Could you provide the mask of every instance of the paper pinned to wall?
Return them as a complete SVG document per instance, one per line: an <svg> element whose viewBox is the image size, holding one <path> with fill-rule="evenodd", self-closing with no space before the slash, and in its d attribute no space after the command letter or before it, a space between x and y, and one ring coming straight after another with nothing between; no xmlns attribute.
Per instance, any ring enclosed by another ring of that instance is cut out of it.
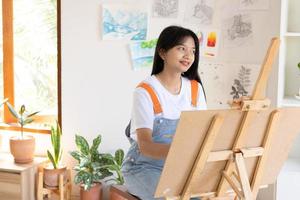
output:
<svg viewBox="0 0 300 200"><path fill-rule="evenodd" d="M197 32L197 33L199 40L200 52L200 56L203 57L212 58L216 58L218 53L220 41L220 31L218 30L213 30L215 29L207 30L203 29Z"/></svg>
<svg viewBox="0 0 300 200"><path fill-rule="evenodd" d="M233 100L233 98L238 98L242 96L247 96L251 95L255 85L258 76L260 71L260 65L250 64L225 63L199 62L199 71L200 75L206 94L208 106L210 108L216 109L229 108L228 101ZM232 73L228 73L229 70Z"/></svg>
<svg viewBox="0 0 300 200"><path fill-rule="evenodd" d="M223 22L223 26L222 31L223 35L224 47L230 48L233 47L239 47L253 44L253 30L252 17L251 15L247 13L237 12L236 13L232 12L226 12ZM228 13L235 13L233 14L232 14L228 16Z"/></svg>
<svg viewBox="0 0 300 200"><path fill-rule="evenodd" d="M129 40L145 40L147 37L148 15L145 5L141 5L137 4L136 5L118 4L104 4L103 7L103 40L116 40L120 39Z"/></svg>
<svg viewBox="0 0 300 200"><path fill-rule="evenodd" d="M154 0L152 8L152 15L153 17L170 18L176 18L178 15L179 10L178 5L178 0Z"/></svg>
<svg viewBox="0 0 300 200"><path fill-rule="evenodd" d="M244 10L265 10L269 9L270 0L240 0L239 7L239 9Z"/></svg>
<svg viewBox="0 0 300 200"><path fill-rule="evenodd" d="M133 70L150 69L152 68L154 55L157 39L152 39L154 40L142 41L132 42L130 45L130 50L132 65Z"/></svg>
<svg viewBox="0 0 300 200"><path fill-rule="evenodd" d="M215 0L192 0L187 3L184 17L184 21L188 22L189 23L193 23L199 25L211 25L213 21L213 17L215 12Z"/></svg>

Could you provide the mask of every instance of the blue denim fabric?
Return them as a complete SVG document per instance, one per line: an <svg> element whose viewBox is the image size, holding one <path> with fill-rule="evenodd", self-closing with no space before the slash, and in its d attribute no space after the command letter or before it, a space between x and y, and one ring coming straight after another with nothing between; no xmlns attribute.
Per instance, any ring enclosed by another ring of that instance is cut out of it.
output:
<svg viewBox="0 0 300 200"><path fill-rule="evenodd" d="M162 171L165 160L154 159L141 155L138 147L137 142L131 139L131 146L126 156L122 166L122 171L124 178L126 187L130 193L138 197L143 200L161 200L164 198L154 198L154 194ZM159 143L170 144L175 133L178 122L178 120L173 120L160 117L156 117L154 121L152 137L153 141Z"/></svg>

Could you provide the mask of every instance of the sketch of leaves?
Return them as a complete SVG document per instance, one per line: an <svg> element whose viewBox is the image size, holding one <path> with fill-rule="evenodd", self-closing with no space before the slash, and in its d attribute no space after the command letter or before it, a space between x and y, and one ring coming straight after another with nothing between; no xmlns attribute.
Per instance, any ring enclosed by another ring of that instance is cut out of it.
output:
<svg viewBox="0 0 300 200"><path fill-rule="evenodd" d="M230 95L233 95L233 99L240 98L240 96L246 96L249 92L245 89L251 85L250 74L251 76L251 70L250 68L246 68L242 64L238 74L238 79L234 79L234 83L232 87L232 93L231 91Z"/></svg>

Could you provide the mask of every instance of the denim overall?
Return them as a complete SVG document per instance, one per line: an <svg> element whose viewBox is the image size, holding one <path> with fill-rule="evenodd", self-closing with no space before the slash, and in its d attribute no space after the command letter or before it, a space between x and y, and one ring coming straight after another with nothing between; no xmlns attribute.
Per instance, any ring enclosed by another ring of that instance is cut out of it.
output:
<svg viewBox="0 0 300 200"><path fill-rule="evenodd" d="M143 156L140 152L136 141L130 138L131 146L127 154L122 166L122 171L124 178L126 187L130 193L138 197L143 200L155 200L154 195L163 167L165 160L154 159L147 157ZM167 119L162 117L156 117L154 120L152 138L154 142L159 143L170 144L175 133L178 121L178 119L176 120ZM158 199L163 199L162 197Z"/></svg>
<svg viewBox="0 0 300 200"><path fill-rule="evenodd" d="M143 200L161 200L164 198L159 198L155 199L154 194L160 178L163 168L165 160L153 159L149 157L143 156L140 152L137 142L130 137L130 130L126 129L126 134L129 139L131 146L126 156L122 165L122 173L124 177L126 187L130 193L138 197ZM171 143L176 130L179 119L168 119L163 117L163 113L161 109L157 109L160 111L155 113L155 117L153 126L152 137L153 142L158 143L167 144ZM191 102L194 107L197 103L198 82L192 80L191 83L192 102ZM155 98L151 97L153 102L155 101ZM147 90L150 88L142 87ZM151 92L147 91L151 94ZM154 111L156 110L154 107Z"/></svg>

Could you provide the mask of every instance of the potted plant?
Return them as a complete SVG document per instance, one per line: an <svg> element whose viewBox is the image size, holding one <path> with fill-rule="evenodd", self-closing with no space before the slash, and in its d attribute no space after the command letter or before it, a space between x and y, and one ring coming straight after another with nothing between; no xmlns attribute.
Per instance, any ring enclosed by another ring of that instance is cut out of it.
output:
<svg viewBox="0 0 300 200"><path fill-rule="evenodd" d="M64 184L67 180L67 170L66 166L62 166L60 160L61 162L62 153L61 140L62 132L58 122L56 120L56 127L51 126L51 139L52 149L53 147L52 153L48 150L47 149L47 154L49 161L50 159L51 164L44 167L44 175L43 179L44 181L44 185L48 188L57 188L59 184L59 175L63 174L64 178Z"/></svg>
<svg viewBox="0 0 300 200"><path fill-rule="evenodd" d="M124 159L124 152L122 149L118 149L117 151L116 149L114 156L108 153L102 154L101 154L104 164L102 167L102 169L106 169L112 173L113 173L113 176L109 179L106 181L112 181L119 185L123 185L124 183L124 179L121 171L121 167Z"/></svg>
<svg viewBox="0 0 300 200"><path fill-rule="evenodd" d="M101 199L102 193L102 186L100 181L105 178L110 176L113 174L109 170L101 167L104 163L104 160L100 154L98 148L101 142L101 135L99 135L94 139L91 148L85 138L79 135L75 135L75 142L78 150L70 152L71 156L79 162L73 169L77 172L74 179L75 184L80 184L80 196L81 200L97 200Z"/></svg>
<svg viewBox="0 0 300 200"><path fill-rule="evenodd" d="M33 161L34 154L35 148L35 138L32 136L27 136L29 135L24 136L23 129L25 125L35 121L31 118L39 112L34 112L29 114L26 110L25 105L22 105L19 110L19 112L17 112L13 106L8 102L5 103L8 107L10 112L17 120L21 128L20 134L19 138L18 136L14 136L10 138L10 149L11 153L13 156L16 163L28 163Z"/></svg>
<svg viewBox="0 0 300 200"><path fill-rule="evenodd" d="M124 160L124 152L122 149L118 149L117 151L116 149L114 156L110 154L102 154L102 157L104 161L105 165L102 166L102 168L106 169L113 173L113 176L109 179L106 181L113 181L115 184L110 187L110 199L113 200L121 200L128 197L132 197L128 192L127 194L127 190L124 186L124 179L121 171L121 167Z"/></svg>

